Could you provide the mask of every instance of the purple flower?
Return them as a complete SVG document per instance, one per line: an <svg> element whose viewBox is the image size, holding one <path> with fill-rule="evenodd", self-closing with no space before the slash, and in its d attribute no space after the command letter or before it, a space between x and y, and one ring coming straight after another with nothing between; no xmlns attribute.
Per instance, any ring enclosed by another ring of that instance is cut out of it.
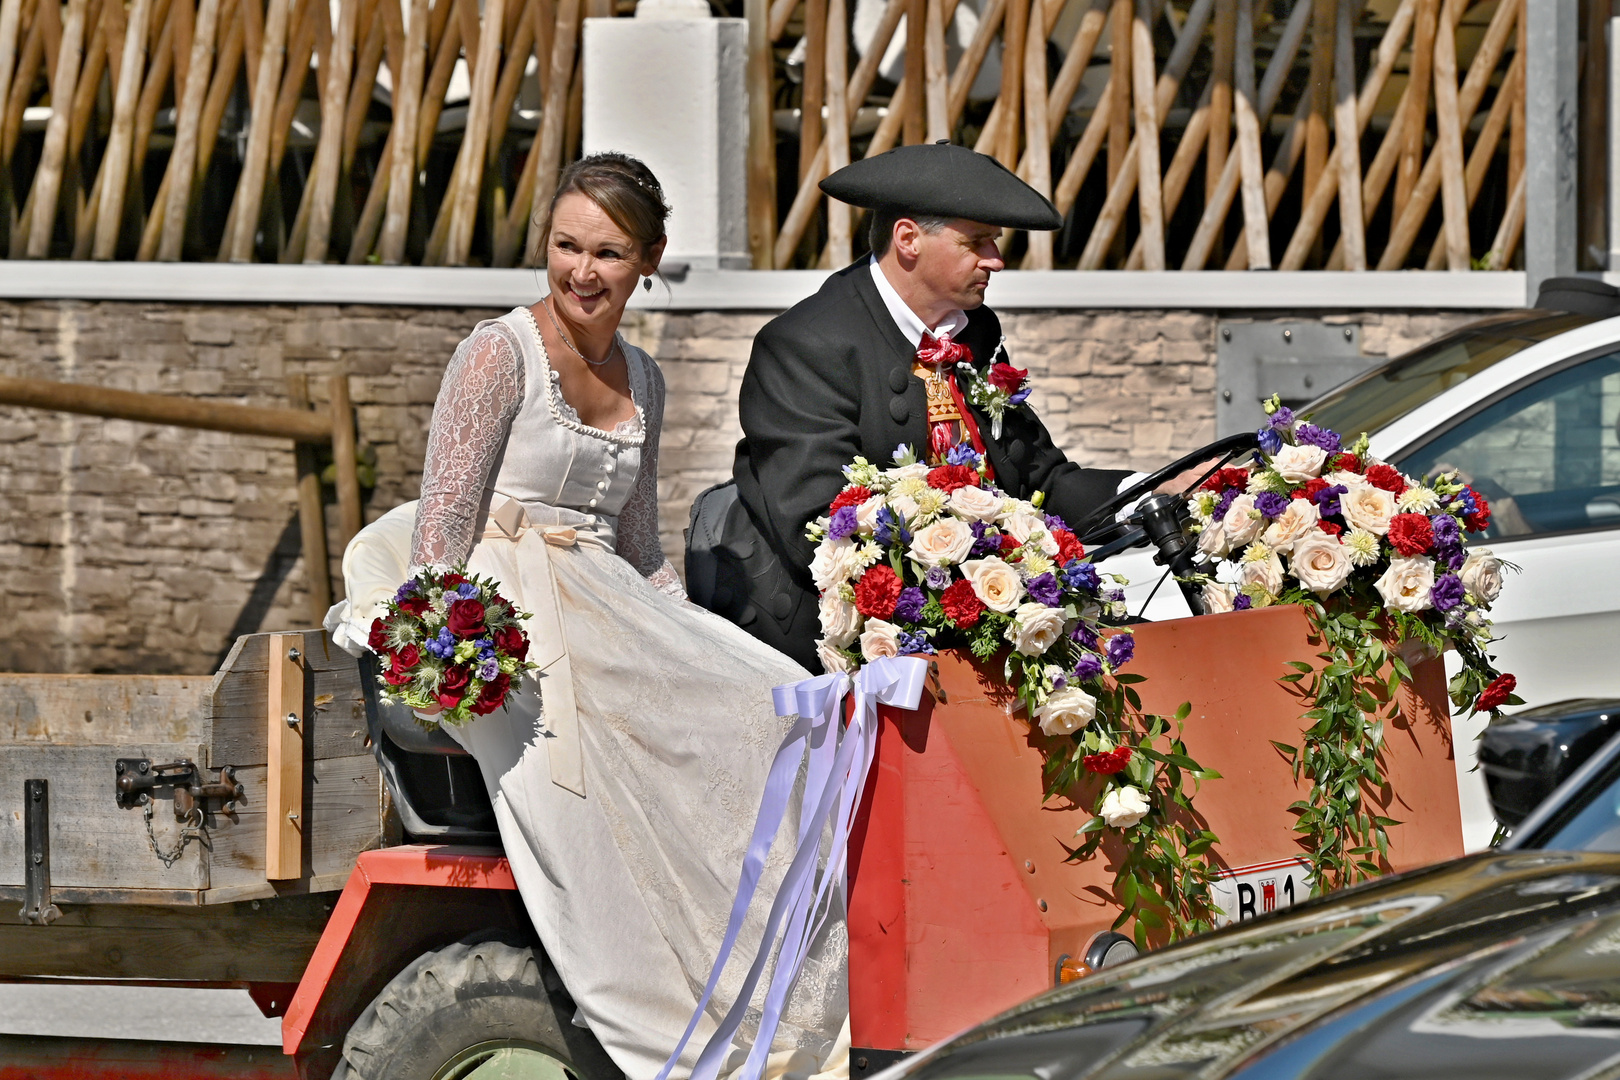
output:
<svg viewBox="0 0 1620 1080"><path fill-rule="evenodd" d="M1249 610L1252 606L1252 599L1249 595L1242 593L1238 593L1234 598L1233 606L1235 610Z"/></svg>
<svg viewBox="0 0 1620 1080"><path fill-rule="evenodd" d="M1032 391L1031 387L1025 386L1010 396L1009 400L1009 404L1015 406L1022 405L1028 398Z"/></svg>
<svg viewBox="0 0 1620 1080"><path fill-rule="evenodd" d="M447 659L454 653L457 641L447 628L441 628L437 636L425 642L425 646L428 652L441 659Z"/></svg>
<svg viewBox="0 0 1620 1080"><path fill-rule="evenodd" d="M1465 488L1460 494L1459 498L1462 503L1465 515L1471 515L1477 513L1478 507L1474 492L1471 488Z"/></svg>
<svg viewBox="0 0 1620 1080"><path fill-rule="evenodd" d="M1461 529L1456 519L1449 513L1435 514L1430 518L1436 547L1449 547L1461 543L1462 539Z"/></svg>
<svg viewBox="0 0 1620 1080"><path fill-rule="evenodd" d="M1228 488L1219 495L1213 514L1214 519L1222 519L1240 492L1235 488Z"/></svg>
<svg viewBox="0 0 1620 1080"><path fill-rule="evenodd" d="M913 633L902 631L897 634L898 649L901 654L935 654L936 650L928 640L927 636L921 632Z"/></svg>
<svg viewBox="0 0 1620 1080"><path fill-rule="evenodd" d="M1064 583L1068 589L1094 593L1100 585L1100 575L1093 563L1076 560L1071 560L1070 564L1062 571Z"/></svg>
<svg viewBox="0 0 1620 1080"><path fill-rule="evenodd" d="M891 619L896 622L916 622L920 617L926 599L922 589L913 586L902 589Z"/></svg>
<svg viewBox="0 0 1620 1080"><path fill-rule="evenodd" d="M486 682L494 680L499 673L499 665L497 660L492 657L482 661L476 669L476 674L479 679Z"/></svg>
<svg viewBox="0 0 1620 1080"><path fill-rule="evenodd" d="M487 637L476 639L474 643L477 650L477 654L480 659L486 659L495 655L495 647L493 641Z"/></svg>
<svg viewBox="0 0 1620 1080"><path fill-rule="evenodd" d="M948 450L945 457L945 463L949 465L965 465L977 469L981 461L981 457L969 443L959 443Z"/></svg>
<svg viewBox="0 0 1620 1080"><path fill-rule="evenodd" d="M465 582L460 585L456 591L460 597L470 599L479 597L480 591L478 586L470 582Z"/></svg>
<svg viewBox="0 0 1620 1080"><path fill-rule="evenodd" d="M1338 452L1342 445L1340 436L1335 432L1309 423L1305 423L1298 426L1295 431L1296 444L1316 446L1331 454Z"/></svg>
<svg viewBox="0 0 1620 1080"><path fill-rule="evenodd" d="M1054 691L1062 689L1066 687L1068 680L1064 674L1059 674L1053 677L1053 684L1052 688Z"/></svg>
<svg viewBox="0 0 1620 1080"><path fill-rule="evenodd" d="M1443 564L1453 571L1459 571L1466 561L1466 552L1464 547L1460 544L1441 552L1437 552L1437 561Z"/></svg>
<svg viewBox="0 0 1620 1080"><path fill-rule="evenodd" d="M1274 431L1286 430L1293 425L1295 419L1293 411L1288 406L1281 406L1268 418L1268 426Z"/></svg>
<svg viewBox="0 0 1620 1080"><path fill-rule="evenodd" d="M1061 589L1053 573L1047 572L1031 578L1026 584L1026 588L1030 596L1038 602L1051 607L1057 606L1061 597Z"/></svg>
<svg viewBox="0 0 1620 1080"><path fill-rule="evenodd" d="M413 578L402 584L396 592L395 599L396 603L401 602L417 591L419 587L417 580Z"/></svg>
<svg viewBox="0 0 1620 1080"><path fill-rule="evenodd" d="M1084 622L1076 624L1069 634L1071 640L1088 649L1098 649L1098 635L1088 627Z"/></svg>
<svg viewBox="0 0 1620 1080"><path fill-rule="evenodd" d="M1282 436L1271 427L1263 427L1257 432L1257 436L1260 450L1266 455L1274 455L1279 452L1283 444Z"/></svg>
<svg viewBox="0 0 1620 1080"><path fill-rule="evenodd" d="M841 539L849 536L855 532L858 526L856 510L855 506L844 506L831 515L827 534L834 539Z"/></svg>
<svg viewBox="0 0 1620 1080"><path fill-rule="evenodd" d="M1074 669L1074 678L1078 681L1085 681L1097 678L1102 674L1102 664L1101 657L1094 653L1089 652L1082 654Z"/></svg>
<svg viewBox="0 0 1620 1080"><path fill-rule="evenodd" d="M1320 509L1321 516L1325 518L1339 515L1341 511L1339 496L1347 493L1348 489L1345 485L1332 485L1318 491L1313 498Z"/></svg>
<svg viewBox="0 0 1620 1080"><path fill-rule="evenodd" d="M882 507L877 511L874 528L874 537L880 545L887 547L893 543L897 533L901 544L911 543L911 535L900 522L899 518L887 507ZM844 508L853 511L853 507Z"/></svg>
<svg viewBox="0 0 1620 1080"><path fill-rule="evenodd" d="M1285 496L1270 492L1265 492L1256 496L1255 507L1265 518L1274 518L1284 513L1291 501Z"/></svg>
<svg viewBox="0 0 1620 1080"><path fill-rule="evenodd" d="M1107 644L1107 653L1109 664L1116 670L1128 663L1134 657L1134 637L1129 633L1121 633L1110 638Z"/></svg>
<svg viewBox="0 0 1620 1080"><path fill-rule="evenodd" d="M912 452L908 444L904 443L899 443L891 456L897 464Z"/></svg>
<svg viewBox="0 0 1620 1080"><path fill-rule="evenodd" d="M1046 527L1049 532L1054 532L1058 530L1070 531L1067 523L1059 516L1047 513L1044 517L1044 522Z"/></svg>
<svg viewBox="0 0 1620 1080"><path fill-rule="evenodd" d="M928 589L938 592L947 588L951 580L950 571L943 567L930 567L925 576L924 582Z"/></svg>
<svg viewBox="0 0 1620 1080"><path fill-rule="evenodd" d="M970 553L971 557L980 557L994 554L1000 551L999 534L991 534L986 523L981 522L972 522L969 527L976 539Z"/></svg>
<svg viewBox="0 0 1620 1080"><path fill-rule="evenodd" d="M1438 577L1431 589L1431 600L1436 610L1445 612L1455 607L1463 601L1465 593L1465 586L1456 574L1446 573Z"/></svg>

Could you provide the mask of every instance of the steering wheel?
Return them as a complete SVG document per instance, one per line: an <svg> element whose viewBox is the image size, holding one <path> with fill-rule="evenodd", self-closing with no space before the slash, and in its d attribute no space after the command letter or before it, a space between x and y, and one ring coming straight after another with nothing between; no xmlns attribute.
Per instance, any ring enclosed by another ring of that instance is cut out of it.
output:
<svg viewBox="0 0 1620 1080"><path fill-rule="evenodd" d="M1259 446L1256 432L1241 432L1224 437L1182 456L1126 488L1092 511L1074 530L1078 538L1088 546L1119 535L1122 526L1114 520L1118 512L1185 470L1211 458L1218 458L1216 464L1206 471L1193 486L1194 489L1217 470L1226 466L1236 455Z"/></svg>

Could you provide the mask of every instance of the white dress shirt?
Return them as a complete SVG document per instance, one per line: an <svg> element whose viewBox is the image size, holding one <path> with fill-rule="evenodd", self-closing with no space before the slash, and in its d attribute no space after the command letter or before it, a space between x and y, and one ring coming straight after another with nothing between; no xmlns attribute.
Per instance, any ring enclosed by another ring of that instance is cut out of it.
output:
<svg viewBox="0 0 1620 1080"><path fill-rule="evenodd" d="M930 329L900 296L888 279L878 260L874 257L869 257L869 266L874 283L888 310L902 334L909 340L914 349L919 347L924 333L930 333L937 338L948 334L953 338L968 326L968 318L965 312L959 309L951 311L937 327Z"/></svg>

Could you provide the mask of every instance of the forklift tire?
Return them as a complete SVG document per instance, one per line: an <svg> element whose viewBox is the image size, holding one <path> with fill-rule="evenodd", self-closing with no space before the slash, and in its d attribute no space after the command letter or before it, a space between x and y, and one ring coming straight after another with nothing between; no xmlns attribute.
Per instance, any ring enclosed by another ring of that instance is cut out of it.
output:
<svg viewBox="0 0 1620 1080"><path fill-rule="evenodd" d="M588 1029L572 1024L576 1006L541 950L494 940L452 945L423 954L392 979L360 1015L347 1034L333 1080L460 1080L489 1072L497 1075L580 1080L623 1080L623 1075Z"/></svg>

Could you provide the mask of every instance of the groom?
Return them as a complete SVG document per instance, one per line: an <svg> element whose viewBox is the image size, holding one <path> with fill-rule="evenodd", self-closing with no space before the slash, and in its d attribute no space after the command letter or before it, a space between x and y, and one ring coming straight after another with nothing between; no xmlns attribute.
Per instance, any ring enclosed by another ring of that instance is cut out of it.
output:
<svg viewBox="0 0 1620 1080"><path fill-rule="evenodd" d="M815 550L804 531L846 484L841 469L858 456L886 467L901 443L932 462L957 443L969 443L986 456L997 485L1019 499L1044 491L1046 509L1076 524L1114 494L1127 472L1081 468L1066 460L1032 410L1020 402L1007 408L999 427L970 396L993 365L1008 362L998 317L983 302L990 275L1006 266L996 243L1003 227L1055 231L1063 221L1050 202L989 157L952 144L901 147L841 169L820 184L830 197L871 210L870 256L832 275L817 293L766 325L757 335L741 388L740 418L745 437L737 445L734 472L738 502L725 522L725 546L739 557L743 592L725 613L745 629L813 671L822 670L814 646L820 634L817 595L808 570ZM996 375L1010 392L1019 373L998 369ZM965 359L976 371L970 378L955 366Z"/></svg>

